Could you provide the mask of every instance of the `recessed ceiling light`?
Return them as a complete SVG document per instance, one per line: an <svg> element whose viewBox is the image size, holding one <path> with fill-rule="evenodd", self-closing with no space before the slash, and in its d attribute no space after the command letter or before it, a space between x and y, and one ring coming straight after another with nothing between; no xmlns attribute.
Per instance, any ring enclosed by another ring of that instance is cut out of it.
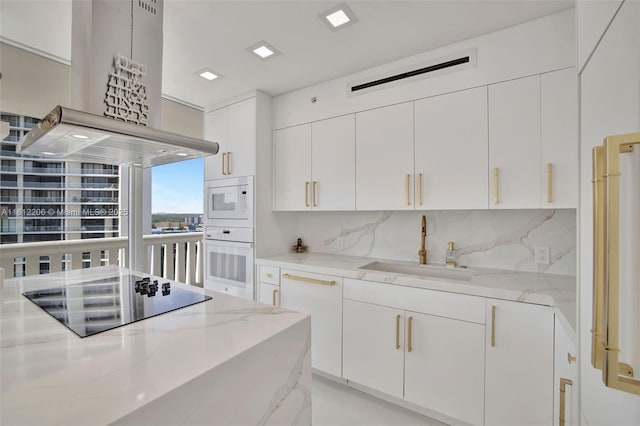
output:
<svg viewBox="0 0 640 426"><path fill-rule="evenodd" d="M133 163L133 166L142 166L142 164L138 163Z"/></svg>
<svg viewBox="0 0 640 426"><path fill-rule="evenodd" d="M223 76L219 73L207 67L198 70L195 74L209 81L211 81L222 77Z"/></svg>
<svg viewBox="0 0 640 426"><path fill-rule="evenodd" d="M320 18L333 30L341 29L345 27L353 24L358 21L356 16L346 3L343 3L330 9L321 14Z"/></svg>
<svg viewBox="0 0 640 426"><path fill-rule="evenodd" d="M247 48L248 51L256 55L262 59L265 60L280 54L278 50L268 43L264 41L255 44Z"/></svg>
<svg viewBox="0 0 640 426"><path fill-rule="evenodd" d="M82 139L87 139L90 137L80 134L75 134L71 136L75 137L73 138Z"/></svg>
<svg viewBox="0 0 640 426"><path fill-rule="evenodd" d="M178 153L175 155L180 156L186 156L189 154L185 153Z"/></svg>
<svg viewBox="0 0 640 426"><path fill-rule="evenodd" d="M45 155L51 155L49 156L55 155L55 153L46 151L43 151L42 154Z"/></svg>

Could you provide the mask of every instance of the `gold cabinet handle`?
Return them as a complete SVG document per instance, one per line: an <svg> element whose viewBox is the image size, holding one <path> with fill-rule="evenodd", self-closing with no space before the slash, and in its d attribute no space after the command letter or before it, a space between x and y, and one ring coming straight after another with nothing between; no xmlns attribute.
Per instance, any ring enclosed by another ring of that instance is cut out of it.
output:
<svg viewBox="0 0 640 426"><path fill-rule="evenodd" d="M560 385L559 418L559 426L565 426L566 412L566 385L573 386L572 380L564 378L560 378Z"/></svg>
<svg viewBox="0 0 640 426"><path fill-rule="evenodd" d="M226 161L226 154L224 151L222 154L222 174L225 175L227 174L225 170Z"/></svg>
<svg viewBox="0 0 640 426"><path fill-rule="evenodd" d="M278 291L276 288L272 293L272 305L275 306L276 306L276 299Z"/></svg>
<svg viewBox="0 0 640 426"><path fill-rule="evenodd" d="M604 281L605 277L604 268L604 228L605 224L604 217L604 146L595 146L592 151L592 163L593 215L593 269L592 298L593 296L591 339L591 362L593 367L601 370L603 363L603 346L602 342L604 317Z"/></svg>
<svg viewBox="0 0 640 426"><path fill-rule="evenodd" d="M498 167L494 167L493 172L493 201L494 205L499 203L499 198L498 194L499 188L499 176Z"/></svg>
<svg viewBox="0 0 640 426"><path fill-rule="evenodd" d="M227 174L230 175L231 173L231 152L227 152Z"/></svg>
<svg viewBox="0 0 640 426"><path fill-rule="evenodd" d="M412 323L413 317L410 316L408 319L408 330L407 347L407 351L410 352L412 351Z"/></svg>
<svg viewBox="0 0 640 426"><path fill-rule="evenodd" d="M316 200L317 194L317 181L313 181L313 186L312 190L313 196L312 194L313 202L313 207L317 207L317 198Z"/></svg>
<svg viewBox="0 0 640 426"><path fill-rule="evenodd" d="M420 173L418 174L417 185L417 201L419 205L422 205L422 173Z"/></svg>
<svg viewBox="0 0 640 426"><path fill-rule="evenodd" d="M266 273L265 276L267 278L271 278L272 276L272 274L270 273Z"/></svg>
<svg viewBox="0 0 640 426"><path fill-rule="evenodd" d="M400 323L401 315L398 314L396 317L396 349L399 349L400 347Z"/></svg>
<svg viewBox="0 0 640 426"><path fill-rule="evenodd" d="M323 280L305 277L293 275L286 273L282 275L282 278L298 281L310 283L323 285L330 286L334 286L337 282L333 280Z"/></svg>
<svg viewBox="0 0 640 426"><path fill-rule="evenodd" d="M552 203L553 201L553 171L553 167L552 163L548 163L547 166L547 203Z"/></svg>
<svg viewBox="0 0 640 426"><path fill-rule="evenodd" d="M574 357L569 351L567 354L567 359L569 364L576 362L577 359L575 355Z"/></svg>
<svg viewBox="0 0 640 426"><path fill-rule="evenodd" d="M305 206L308 207L309 207L309 183L307 180L305 183Z"/></svg>
<svg viewBox="0 0 640 426"><path fill-rule="evenodd" d="M496 306L492 304L491 313L491 347L495 347L495 324L496 310Z"/></svg>
<svg viewBox="0 0 640 426"><path fill-rule="evenodd" d="M410 191L410 174L407 174L406 177L406 203L408 206L411 205L410 198L409 189Z"/></svg>

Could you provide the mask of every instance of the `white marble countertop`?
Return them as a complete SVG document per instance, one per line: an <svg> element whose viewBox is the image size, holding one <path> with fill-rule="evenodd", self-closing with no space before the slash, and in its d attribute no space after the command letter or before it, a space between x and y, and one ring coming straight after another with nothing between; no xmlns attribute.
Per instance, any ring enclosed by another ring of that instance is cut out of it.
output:
<svg viewBox="0 0 640 426"><path fill-rule="evenodd" d="M0 424L41 425L45 424L74 425L107 424L113 422L305 319L308 315L272 307L178 283L171 284L210 295L214 299L84 338L80 338L21 294L25 290L72 284L90 279L104 278L128 271L114 266L110 266L6 280L0 294L1 417Z"/></svg>
<svg viewBox="0 0 640 426"><path fill-rule="evenodd" d="M456 268L456 271L468 271L471 276L468 281L368 270L359 268L374 261L403 265L418 266L415 263L385 259L328 254L306 253L288 253L279 255L256 259L256 263L263 265L281 267L371 281L436 290L550 306L560 313L561 320L575 335L576 325L576 280L575 276L513 271L473 267L468 269ZM435 270L449 270L440 265L436 265Z"/></svg>

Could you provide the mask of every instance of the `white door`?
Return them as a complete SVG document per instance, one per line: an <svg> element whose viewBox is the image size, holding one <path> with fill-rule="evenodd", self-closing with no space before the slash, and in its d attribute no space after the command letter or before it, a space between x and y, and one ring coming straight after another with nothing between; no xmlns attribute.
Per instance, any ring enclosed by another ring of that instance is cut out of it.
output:
<svg viewBox="0 0 640 426"><path fill-rule="evenodd" d="M355 114L345 116L319 121L312 124L311 136L312 140L312 210L355 210Z"/></svg>
<svg viewBox="0 0 640 426"><path fill-rule="evenodd" d="M242 176L255 175L256 153L256 101L254 97L228 106L228 138L229 142L226 151L228 157L226 174L234 176Z"/></svg>
<svg viewBox="0 0 640 426"><path fill-rule="evenodd" d="M280 297L281 307L311 314L312 329L311 333L312 367L338 377L342 376L342 290L343 286L341 277L337 277L282 269L280 285L281 293Z"/></svg>
<svg viewBox="0 0 640 426"><path fill-rule="evenodd" d="M209 180L223 177L223 170L222 166L223 158L222 153L226 152L227 148L228 134L228 108L223 108L206 113L204 117L204 139L219 143L219 150L217 154L205 157L204 164L204 180Z"/></svg>
<svg viewBox="0 0 640 426"><path fill-rule="evenodd" d="M404 314L402 310L345 299L343 305L343 327L344 333L343 378L382 392L398 398L403 398L404 336Z"/></svg>
<svg viewBox="0 0 640 426"><path fill-rule="evenodd" d="M484 379L485 325L411 312L407 311L405 323L405 400L474 425L482 425L484 420Z"/></svg>
<svg viewBox="0 0 640 426"><path fill-rule="evenodd" d="M356 114L356 210L414 210L413 194L414 152L413 125L413 101L371 110Z"/></svg>
<svg viewBox="0 0 640 426"><path fill-rule="evenodd" d="M311 204L311 129L311 124L306 124L274 131L274 153L273 157L274 169L274 210L280 211L293 210L311 210Z"/></svg>
<svg viewBox="0 0 640 426"><path fill-rule="evenodd" d="M260 282L258 286L258 301L261 303L274 306L280 306L279 299L280 299L279 290L279 286L267 283Z"/></svg>
<svg viewBox="0 0 640 426"><path fill-rule="evenodd" d="M541 167L540 171L542 176L541 207L546 208L576 208L578 197L578 155L577 132L577 76L576 71L574 67L541 75Z"/></svg>
<svg viewBox="0 0 640 426"><path fill-rule="evenodd" d="M527 208L540 208L540 76L537 75L488 86L489 115L489 180L490 184L489 199L489 208L500 209Z"/></svg>
<svg viewBox="0 0 640 426"><path fill-rule="evenodd" d="M486 336L485 409L485 425L496 426L530 426L551 425L553 410L554 316L550 307L491 299L487 299Z"/></svg>
<svg viewBox="0 0 640 426"><path fill-rule="evenodd" d="M488 166L487 101L487 87L481 87L415 101L415 151L416 209L486 209L488 188L487 179Z"/></svg>

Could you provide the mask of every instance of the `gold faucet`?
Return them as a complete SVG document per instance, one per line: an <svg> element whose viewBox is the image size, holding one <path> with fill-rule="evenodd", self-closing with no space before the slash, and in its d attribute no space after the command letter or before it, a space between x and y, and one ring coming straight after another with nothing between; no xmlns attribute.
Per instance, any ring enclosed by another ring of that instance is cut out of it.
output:
<svg viewBox="0 0 640 426"><path fill-rule="evenodd" d="M425 241L427 232L426 231L427 227L426 222L426 215L422 215L422 221L421 242L421 246L419 252L418 250L419 259L419 263L422 264L426 264L427 256L427 252L425 248Z"/></svg>

